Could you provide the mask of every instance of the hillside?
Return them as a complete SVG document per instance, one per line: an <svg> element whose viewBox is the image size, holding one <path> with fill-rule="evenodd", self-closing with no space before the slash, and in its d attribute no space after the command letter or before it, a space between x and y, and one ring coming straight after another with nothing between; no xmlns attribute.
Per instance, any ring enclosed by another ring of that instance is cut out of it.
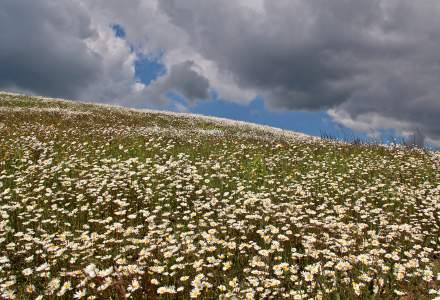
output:
<svg viewBox="0 0 440 300"><path fill-rule="evenodd" d="M354 145L324 140L274 128L209 117L131 109L4 93L0 93L0 291L3 298L29 299L58 297L84 299L354 299L432 299L440 295L440 153L388 145Z"/></svg>

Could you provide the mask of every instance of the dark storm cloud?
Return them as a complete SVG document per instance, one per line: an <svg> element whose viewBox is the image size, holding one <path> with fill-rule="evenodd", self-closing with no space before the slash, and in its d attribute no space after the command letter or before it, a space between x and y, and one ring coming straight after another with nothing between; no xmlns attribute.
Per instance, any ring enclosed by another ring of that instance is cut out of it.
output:
<svg viewBox="0 0 440 300"><path fill-rule="evenodd" d="M91 28L89 15L80 7L72 2L44 0L38 1L12 0L2 0L0 6L0 89L10 89L23 90L43 95L67 97L75 97L81 89L87 86L96 79L101 67L101 60L98 54L91 52L84 43L86 39L96 34Z"/></svg>
<svg viewBox="0 0 440 300"><path fill-rule="evenodd" d="M264 12L256 13L244 7L239 7L235 1L171 0L161 0L160 7L174 24L186 32L192 45L206 58L217 63L222 72L230 72L240 86L258 90L269 106L275 109L336 109L354 119L361 115L374 114L408 123L421 129L433 138L440 139L440 55L440 2L432 0L413 1L405 0L382 0L366 1L344 0L326 1L322 0L264 1Z"/></svg>
<svg viewBox="0 0 440 300"><path fill-rule="evenodd" d="M203 100L209 98L209 81L204 77L199 74L190 68L195 64L191 61L187 61L172 67L168 81L168 89L174 89L180 93L186 98L191 101L199 99Z"/></svg>
<svg viewBox="0 0 440 300"><path fill-rule="evenodd" d="M173 91L184 97L187 101L192 102L199 100L209 99L209 91L210 85L208 79L207 79L192 69L194 62L190 61L186 61L172 66L168 74L158 79L150 85L148 91L150 99L163 99L163 95L168 91Z"/></svg>

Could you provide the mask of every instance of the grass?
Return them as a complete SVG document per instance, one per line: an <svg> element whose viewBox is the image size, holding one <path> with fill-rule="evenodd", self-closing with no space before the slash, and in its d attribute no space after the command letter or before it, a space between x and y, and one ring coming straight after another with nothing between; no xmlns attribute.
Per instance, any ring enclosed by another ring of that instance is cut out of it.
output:
<svg viewBox="0 0 440 300"><path fill-rule="evenodd" d="M235 299L431 299L439 296L440 256L440 153L394 145L380 145L331 141L245 123L180 114L139 111L115 107L0 93L0 291L3 298L32 299L76 298L81 299Z"/></svg>

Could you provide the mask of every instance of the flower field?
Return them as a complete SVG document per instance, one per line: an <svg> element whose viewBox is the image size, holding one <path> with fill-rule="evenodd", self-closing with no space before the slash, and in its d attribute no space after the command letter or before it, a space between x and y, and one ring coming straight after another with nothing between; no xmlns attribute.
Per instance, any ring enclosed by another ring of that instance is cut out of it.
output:
<svg viewBox="0 0 440 300"><path fill-rule="evenodd" d="M6 299L361 299L440 299L440 153L406 148L396 145L354 145L320 139L262 126L193 115L130 109L0 93L0 297Z"/></svg>

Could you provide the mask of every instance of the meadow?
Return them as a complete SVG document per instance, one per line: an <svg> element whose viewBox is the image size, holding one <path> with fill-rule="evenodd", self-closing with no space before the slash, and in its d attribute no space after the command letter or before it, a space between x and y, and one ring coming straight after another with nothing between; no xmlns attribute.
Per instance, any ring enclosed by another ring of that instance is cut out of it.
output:
<svg viewBox="0 0 440 300"><path fill-rule="evenodd" d="M268 127L215 118L123 108L4 93L0 93L0 296L5 299L333 299L440 299L440 153L396 145L361 145L321 139Z"/></svg>

